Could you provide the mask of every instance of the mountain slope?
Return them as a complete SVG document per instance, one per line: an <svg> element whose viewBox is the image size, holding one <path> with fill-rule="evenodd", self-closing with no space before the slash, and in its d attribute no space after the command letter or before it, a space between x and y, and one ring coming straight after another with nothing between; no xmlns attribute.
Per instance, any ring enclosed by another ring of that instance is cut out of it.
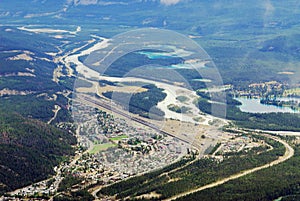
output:
<svg viewBox="0 0 300 201"><path fill-rule="evenodd" d="M69 132L58 129L53 126L50 126L40 121L26 118L14 113L4 113L0 110L0 149L1 153L0 158L0 192L8 191L48 177L47 176L54 173L53 168L61 160L63 155L72 155L73 151L71 145L76 143L76 139Z"/></svg>
<svg viewBox="0 0 300 201"><path fill-rule="evenodd" d="M67 110L68 106L68 100L62 92L66 87L56 83L52 79L54 70L58 64L54 62L53 56L46 52L52 52L57 53L60 42L44 34L37 34L19 30L16 27L0 27L0 133L0 194L32 183L46 178L50 175L54 173L53 167L57 165L66 156L72 155L75 151L71 146L76 144L76 139L70 131L58 129L55 126L46 124L53 116L55 105L59 105L61 109L57 117L65 122L70 120L70 115ZM56 119L52 122L57 123Z"/></svg>

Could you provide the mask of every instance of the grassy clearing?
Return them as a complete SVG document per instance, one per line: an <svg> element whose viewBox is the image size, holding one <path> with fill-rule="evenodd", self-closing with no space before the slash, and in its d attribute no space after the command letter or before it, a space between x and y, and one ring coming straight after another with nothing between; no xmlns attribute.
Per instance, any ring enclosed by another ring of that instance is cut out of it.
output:
<svg viewBox="0 0 300 201"><path fill-rule="evenodd" d="M126 135L122 135L115 137L109 139L113 141L118 141L124 139L124 138L128 138L128 136Z"/></svg>
<svg viewBox="0 0 300 201"><path fill-rule="evenodd" d="M100 144L94 145L93 149L88 152L91 154L95 154L101 152L99 151L103 151L111 147L115 147L117 145L110 143L106 143L104 144Z"/></svg>

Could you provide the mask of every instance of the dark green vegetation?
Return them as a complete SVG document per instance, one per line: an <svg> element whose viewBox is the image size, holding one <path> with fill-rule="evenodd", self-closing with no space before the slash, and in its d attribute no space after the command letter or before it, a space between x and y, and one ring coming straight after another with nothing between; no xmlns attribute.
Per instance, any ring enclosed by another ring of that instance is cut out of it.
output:
<svg viewBox="0 0 300 201"><path fill-rule="evenodd" d="M22 96L18 95L16 96L12 96L1 98L0 99L0 107L2 111L8 112L13 111L18 113L25 117L39 119L46 122L47 121L53 116L53 110L55 103L55 102L47 100L46 97L37 97L36 95L32 95Z"/></svg>
<svg viewBox="0 0 300 201"><path fill-rule="evenodd" d="M283 197L283 201L295 200L299 200L300 192L299 188L300 172L299 168L300 162L300 148L299 144L295 146L295 156L283 163L254 173L226 183L217 187L210 189L205 190L176 200L192 201L193 200L223 200L227 201L232 200L236 201L241 200L250 201L254 200L258 200L265 201L274 200L280 197Z"/></svg>
<svg viewBox="0 0 300 201"><path fill-rule="evenodd" d="M0 37L1 42L0 47L0 86L3 88L25 91L54 92L61 90L62 88L51 81L53 74L53 70L57 65L50 60L53 58L44 52L55 52L59 50L55 46L59 44L58 42L47 37L38 35L34 36L30 33L21 31L11 27L0 27L1 36ZM23 53L26 51L26 54L32 58L32 60L10 60L14 57ZM17 76L18 73L30 73L32 76ZM4 30L11 29L12 31L8 32ZM28 41L25 44L24 41Z"/></svg>
<svg viewBox="0 0 300 201"><path fill-rule="evenodd" d="M46 122L53 117L53 113L54 105L59 105L62 109L59 116L67 121L70 121L69 115L67 109L68 100L63 95L59 94L56 101L52 100L55 93L60 92L67 87L63 84L58 84L52 81L54 68L58 65L52 61L53 57L45 53L48 52L58 52L57 46L61 43L58 41L43 35L29 33L12 27L0 27L0 38L1 42L0 47L0 90L5 89L11 91L0 97L0 107L3 111L8 112L14 111L26 117L38 119ZM33 60L25 60L21 59L13 60L14 57L24 53ZM24 76L19 76L20 72L26 75ZM7 28L12 31L7 32Z"/></svg>
<svg viewBox="0 0 300 201"><path fill-rule="evenodd" d="M100 72L110 76L117 77L122 77L129 72L134 69L143 66L143 70L148 67L151 72L155 71L155 65L157 68L158 64L160 67L165 66L170 66L173 64L177 64L182 62L183 60L177 57L159 58L151 59L149 58L145 55L140 54L136 52L133 52L126 55L125 55L117 60L110 66L102 72L100 68ZM148 80L150 75L141 73L140 77L141 76L147 76ZM156 75L155 77L151 77L149 78L156 79L157 79ZM134 74L137 75L139 74L138 71ZM150 51L152 50L147 50Z"/></svg>
<svg viewBox="0 0 300 201"><path fill-rule="evenodd" d="M191 109L185 106L180 107L180 106L174 104L170 104L169 106L168 104L168 109L177 113L186 113Z"/></svg>
<svg viewBox="0 0 300 201"><path fill-rule="evenodd" d="M232 120L240 127L256 129L269 130L287 130L300 131L300 118L299 114L283 113L252 113L242 112L237 106L241 104L238 101L234 100L232 96L227 95L227 119ZM201 97L198 101L198 106L201 111L211 114L212 105L209 101L209 97L203 93L198 93ZM212 103L215 104L220 104L218 103Z"/></svg>
<svg viewBox="0 0 300 201"><path fill-rule="evenodd" d="M217 151L217 150L221 145L221 143L217 143L210 152L209 154L212 154Z"/></svg>
<svg viewBox="0 0 300 201"><path fill-rule="evenodd" d="M49 0L32 2L30 7L27 2L19 2L18 7L8 0L3 0L1 4L1 21L14 25L24 25L33 24L42 27L54 27L58 29L62 28L74 31L77 25L82 26L82 30L79 34L80 39L86 39L89 34L99 34L106 37L111 37L117 34L137 28L153 27L173 30L187 35L202 36L195 39L208 53L219 68L225 83L231 83L238 87L244 87L253 82L266 81L275 79L285 81L294 76L276 74L282 71L296 71L299 60L298 50L299 46L298 18L299 12L299 4L298 0L278 1L270 1L268 6L265 1L253 0L246 1L236 0L218 1L219 0L204 1L193 0L166 7L157 1L126 1L122 2L115 0L110 4L99 3L99 5L75 3L71 1L67 3L63 0L58 0L55 4ZM67 38L71 41L82 42L82 40ZM68 8L64 13L62 8ZM73 47L69 44L67 48Z"/></svg>
<svg viewBox="0 0 300 201"><path fill-rule="evenodd" d="M195 40L207 51L220 70L225 83L231 83L238 87L243 87L253 82L275 80L287 81L291 76L276 73L283 71L296 71L299 60L298 50L299 44L299 35L297 29L300 23L297 19L299 12L299 3L295 0L289 0L284 3L271 0L272 12L267 12L265 2L256 0L251 0L246 2L230 0L221 2L216 0L199 2L195 0L171 6L164 6L156 2L146 2L126 1L125 5L119 3L108 5L84 5L69 3L67 12L61 12L59 19L53 16L58 15L54 11L59 11L67 2L58 0L55 5L48 1L42 3L38 1L34 2L32 6L28 7L27 3L21 2L15 8L10 1L4 0L0 12L11 11L10 15L1 16L2 21L12 24L35 24L39 25L52 24L57 28L75 30L77 25L81 25L83 31L79 34L79 38L86 38L88 34L94 33L109 37L135 28L154 27L173 30L188 35L202 36ZM47 13L55 13L41 17L23 18L29 13ZM122 65L121 70L131 66L130 65ZM113 16L106 20L101 20L108 16ZM121 61L122 64L126 64L127 61ZM69 37L68 40L76 40Z"/></svg>
<svg viewBox="0 0 300 201"><path fill-rule="evenodd" d="M81 200L88 201L93 201L94 199L94 198L88 191L84 190L79 190L79 191L68 193L70 194L61 194L53 198L54 201L83 201Z"/></svg>
<svg viewBox="0 0 300 201"><path fill-rule="evenodd" d="M75 177L71 175L66 175L62 181L59 185L58 191L60 192L69 190L70 191L73 186L79 184L83 181L81 178Z"/></svg>
<svg viewBox="0 0 300 201"><path fill-rule="evenodd" d="M60 184L59 183L58 191L60 194L55 196L53 199L55 201L80 201L82 200L86 201L90 201L94 200L94 198L87 190L82 188L83 185L82 184L83 179L79 177L70 174L66 174L64 178Z"/></svg>
<svg viewBox="0 0 300 201"><path fill-rule="evenodd" d="M148 173L138 177L134 177L124 181L112 184L112 185L102 189L101 190L98 194L100 196L104 194L105 195L114 195L120 192L125 191L129 191L133 186L138 185L138 186L142 185L145 181L149 180L153 180L153 179L158 177L165 172L169 172L173 170L181 167L185 165L195 159L196 158L184 158L186 159L181 159L181 160L170 165L162 169Z"/></svg>
<svg viewBox="0 0 300 201"><path fill-rule="evenodd" d="M58 165L60 162L73 154L74 150L71 146L76 144L76 140L72 133L66 130L57 129L54 125L60 122L70 122L71 120L68 110L68 99L62 94L55 94L63 91L66 87L52 81L53 71L57 65L52 61L53 57L45 53L48 52L58 52L57 46L61 43L44 35L34 34L19 30L13 27L6 27L0 26L0 90L4 89L4 95L0 97L0 148L1 152L0 159L0 195L8 191L45 179L54 174L53 167ZM46 124L54 115L53 109L56 104L61 108L51 125ZM29 60L22 59L18 59L18 55L26 54Z"/></svg>
<svg viewBox="0 0 300 201"><path fill-rule="evenodd" d="M267 98L261 100L260 103L262 104L273 105L279 107L288 107L295 111L299 110L300 104L300 103L299 103L295 101L291 101L293 100L288 101L276 100L276 98L272 99L271 99L267 97Z"/></svg>
<svg viewBox="0 0 300 201"><path fill-rule="evenodd" d="M85 44L92 34L108 37L137 28L150 27L169 29L188 35L201 36L194 39L206 50L216 64L222 76L224 83L233 85L235 89L247 88L249 83L275 80L291 84L299 84L299 50L300 44L299 25L300 4L298 0L274 1L246 0L217 0L201 1L197 0L183 1L177 5L167 6L161 4L157 1L139 1L121 0L100 1L99 5L62 0L54 1L47 0L27 1L18 1L17 6L15 1L1 0L0 13L1 24L6 24L12 27L1 26L0 39L0 90L7 88L11 90L33 92L28 97L16 96L2 97L0 101L0 109L16 117L20 114L29 122L33 117L46 122L53 116L52 107L58 103L36 95L46 92L50 98L55 93L66 88L72 90L73 78L62 78L58 84L51 81L54 63L39 58L53 59L44 52L59 52L55 45L60 45L64 52L70 51L75 47ZM299 116L276 114L257 115L244 113L237 109L235 104L228 104L228 118L234 120L238 125L252 128L294 130L299 130ZM75 36L68 33L63 34L63 40L56 40L52 37L56 34L33 34L15 29L16 26L29 26L33 28L43 28L66 29L72 31L76 30L77 26L82 26L82 31ZM123 75L135 67L141 66L140 61L150 65L151 60L142 55L133 54L125 56L130 62L125 59L121 59L114 65L120 65L120 69L111 73ZM26 50L32 52L34 60L29 62L7 60L8 57L16 56L17 52L1 52L8 50ZM283 172L275 176L269 172L269 182L257 190L262 191L277 178L281 179L286 188L290 187L288 181L281 176ZM200 79L199 73L185 70L175 70L181 73L186 80ZM53 124L63 121L70 121L68 111L63 107ZM203 111L210 112L210 104L203 98L200 102L200 106ZM14 75L19 72L29 72L26 68L33 70L35 77L29 76L22 77ZM204 88L205 84L201 82L191 81L190 85L194 89ZM248 186L252 186L257 180L251 178ZM26 159L34 159L36 153L32 153ZM287 168L292 169L295 164L287 163ZM285 70L296 74L281 74ZM22 166L22 161L18 160L16 166ZM65 45L61 45L61 41L69 41ZM168 65L174 61L169 61L163 64ZM151 71L153 76L160 76ZM293 199L292 196L283 199ZM179 62L178 57L173 60ZM222 188L222 193L227 190ZM229 199L231 194L227 193Z"/></svg>
<svg viewBox="0 0 300 201"><path fill-rule="evenodd" d="M161 101L165 99L166 95L162 90L158 88L154 85L147 85L142 87L149 89L147 91L138 93L130 94L132 93L114 92L107 92L103 94L104 96L114 100L120 103L129 111L133 113L138 114L144 117L151 118L159 119L163 118L164 114L164 112L157 108L156 105Z"/></svg>
<svg viewBox="0 0 300 201"><path fill-rule="evenodd" d="M39 121L23 117L15 113L3 113L0 109L0 147L1 151L0 160L0 193L12 190L21 186L27 185L45 178L54 173L52 168L56 165L63 159L63 155L73 155L73 149L71 145L76 143L76 139L69 133Z"/></svg>
<svg viewBox="0 0 300 201"><path fill-rule="evenodd" d="M175 98L181 102L184 102L188 100L188 97L184 96L179 96Z"/></svg>
<svg viewBox="0 0 300 201"><path fill-rule="evenodd" d="M207 158L205 159L199 159L187 166L169 173L161 174L167 170L150 173L153 176L149 178L144 176L134 178L118 183L112 185L101 190L99 193L112 196L116 194L118 198L124 198L128 196L134 201L134 197L153 192L155 192L161 195L160 199L167 198L186 191L202 186L229 176L236 173L259 166L263 165L275 160L284 154L285 150L284 146L278 142L259 136L255 136L256 138L265 140L268 144L272 145L275 149L258 154L256 154L262 150L258 149L247 152L240 152L233 154L229 157L227 157L221 162L217 160Z"/></svg>

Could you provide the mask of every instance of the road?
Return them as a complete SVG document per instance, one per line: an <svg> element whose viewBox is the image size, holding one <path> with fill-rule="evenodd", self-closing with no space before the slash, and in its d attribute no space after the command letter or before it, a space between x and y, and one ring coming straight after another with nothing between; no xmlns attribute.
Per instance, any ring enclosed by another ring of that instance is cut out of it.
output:
<svg viewBox="0 0 300 201"><path fill-rule="evenodd" d="M300 136L300 132L298 131L272 131L260 130L257 129L253 131L261 132L270 133L278 135L287 136Z"/></svg>
<svg viewBox="0 0 300 201"><path fill-rule="evenodd" d="M247 170L241 172L236 174L232 175L229 177L223 179L204 186L185 192L172 197L167 199L164 200L166 201L175 200L175 199L183 197L188 195L194 193L207 189L211 188L216 187L225 183L229 181L237 179L246 175L251 174L260 170L268 168L281 163L287 160L293 156L294 154L294 149L286 142L277 137L265 134L263 135L279 142L284 145L286 150L284 155L280 157L276 160L270 163L266 164L262 166Z"/></svg>
<svg viewBox="0 0 300 201"><path fill-rule="evenodd" d="M57 105L55 105L54 115L47 123L47 124L51 124L52 121L56 119L54 118L56 118L58 113L61 109L61 107Z"/></svg>
<svg viewBox="0 0 300 201"><path fill-rule="evenodd" d="M206 185L177 195L170 198L164 200L174 200L178 198L183 197L190 194L201 191L221 185L229 181L237 179L246 175L251 174L260 170L268 168L281 163L287 160L293 156L294 154L294 149L286 142L277 137L270 135L266 134L262 134L265 136L272 139L277 141L284 145L285 149L286 149L285 154L274 161L270 163L258 167L243 171L239 173L230 176L221 180ZM147 126L163 134L165 134L173 137L186 143L192 143L192 142L188 140L167 132L161 130L155 125L141 118L135 116L131 116L130 114L125 112L120 109L111 106L111 105L104 101L99 99L96 100L86 96L81 96L80 98L85 101L116 113L126 118L128 118L143 125Z"/></svg>
<svg viewBox="0 0 300 201"><path fill-rule="evenodd" d="M92 99L91 97L84 95L80 95L77 100L82 102L83 103L92 104L113 112L133 121L134 121L143 125L149 127L162 134L164 134L172 137L188 144L192 144L194 141L192 138L189 142L189 140L184 138L179 137L175 135L162 130L157 126L143 119L136 116L133 116L126 112L127 111L122 111L122 109L118 109L117 107L112 107L112 105L103 100L99 99ZM102 188L95 188L91 191L92 195L96 198L97 201L97 192ZM181 167L175 169L169 172L163 174L160 176L173 172L186 166L194 162L194 160ZM195 147L195 149L199 150ZM140 175L136 175L134 176L138 176Z"/></svg>
<svg viewBox="0 0 300 201"><path fill-rule="evenodd" d="M258 167L243 171L239 173L230 176L221 180L206 185L177 195L170 198L164 200L174 200L178 198L183 197L190 194L201 191L221 185L229 181L237 179L246 175L251 174L260 170L268 168L281 163L287 160L293 156L294 154L294 150L289 144L277 137L270 135L266 134L262 134L265 136L272 139L277 141L284 145L285 149L286 149L285 154L272 162ZM141 124L149 127L163 134L165 134L187 143L191 144L192 142L187 139L185 139L180 136L175 136L174 134L163 131L154 124L151 123L141 118L136 116L132 116L121 109L115 108L117 107L112 107L112 105L103 100L99 99L93 99L90 97L86 96L82 95L84 96L80 96L80 99L89 103L91 103L98 106L108 110L116 113L124 117L132 120Z"/></svg>

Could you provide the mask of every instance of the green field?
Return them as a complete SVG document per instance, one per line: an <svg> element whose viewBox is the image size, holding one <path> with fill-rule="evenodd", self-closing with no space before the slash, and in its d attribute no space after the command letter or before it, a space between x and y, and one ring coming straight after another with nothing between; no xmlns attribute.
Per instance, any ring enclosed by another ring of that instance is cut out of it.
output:
<svg viewBox="0 0 300 201"><path fill-rule="evenodd" d="M101 151L103 151L109 148L117 146L114 144L110 143L106 143L104 144L100 144L94 145L93 149L88 152L91 154L95 154Z"/></svg>
<svg viewBox="0 0 300 201"><path fill-rule="evenodd" d="M115 137L109 139L113 141L118 141L129 137L126 135L122 135Z"/></svg>

